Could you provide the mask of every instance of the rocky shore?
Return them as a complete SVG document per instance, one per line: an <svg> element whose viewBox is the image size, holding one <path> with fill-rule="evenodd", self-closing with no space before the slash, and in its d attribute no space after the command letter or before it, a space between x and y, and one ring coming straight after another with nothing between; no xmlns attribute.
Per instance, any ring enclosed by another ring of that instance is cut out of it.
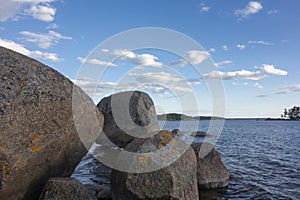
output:
<svg viewBox="0 0 300 200"><path fill-rule="evenodd" d="M154 104L149 95L138 91L118 93L103 99L95 106L92 100L78 87L58 72L32 59L7 49L0 47L0 163L1 170L0 177L0 200L85 200L108 199L120 200L133 199L199 199L199 194L203 190L226 187L229 179L228 171L222 162L218 152L210 143L195 143L191 145L179 139L180 131L159 130ZM110 159L102 160L107 167L99 163L102 167L107 169L103 175L109 177L110 188L103 185L84 185L70 176L80 161L86 154L94 141L100 144L94 156L100 160L100 155ZM122 152L130 152L135 155L132 159ZM193 133L203 137L209 135L201 132ZM72 99L74 93L81 98ZM85 132L83 136L77 132ZM90 112L95 116L90 118ZM159 154L155 152L164 152Z"/></svg>

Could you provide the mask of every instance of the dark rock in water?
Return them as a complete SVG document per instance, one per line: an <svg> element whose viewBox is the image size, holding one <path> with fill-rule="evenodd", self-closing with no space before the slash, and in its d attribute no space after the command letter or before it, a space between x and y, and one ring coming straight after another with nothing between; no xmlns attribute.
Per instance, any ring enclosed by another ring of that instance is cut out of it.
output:
<svg viewBox="0 0 300 200"><path fill-rule="evenodd" d="M171 131L172 135L173 135L176 136L174 135L182 136L183 134L179 129L175 129Z"/></svg>
<svg viewBox="0 0 300 200"><path fill-rule="evenodd" d="M200 131L196 131L192 133L191 136L198 137L207 137L205 136L211 137L212 135L206 132Z"/></svg>
<svg viewBox="0 0 300 200"><path fill-rule="evenodd" d="M112 199L117 200L129 199L133 200L138 199L151 199L155 200L162 199L199 199L198 192L196 171L196 156L192 148L190 146L176 161L165 167L158 170L145 173L130 173L114 170L112 172L111 181ZM183 144L173 142L174 136L174 135L168 131L161 131L153 137L146 139L136 139L124 148L129 151L140 153L149 153L147 154L141 154L138 159L141 164L144 164L145 168L151 165L153 160L151 156L153 152L165 148L169 148L165 145L172 143L175 146L180 148ZM162 162L169 157L173 156L172 151L167 154L161 154L160 158ZM156 164L160 164L159 162L155 162Z"/></svg>
<svg viewBox="0 0 300 200"><path fill-rule="evenodd" d="M87 152L86 148L90 146L101 130L95 124L94 118L86 114L86 112L91 113L97 117L97 123L101 125L103 122L103 116L95 107L91 99L80 89L74 86L72 82L56 71L32 59L7 49L0 47L0 157L0 165L1 169L0 178L0 200L7 200L25 199L32 200L38 199L40 193L43 186L47 181L49 177L61 177L70 176L81 159ZM76 94L78 98L72 101L72 94ZM77 130L87 134L79 136ZM81 139L85 140L85 146L82 144ZM74 126L79 123L77 129ZM73 115L74 109L77 114Z"/></svg>
<svg viewBox="0 0 300 200"><path fill-rule="evenodd" d="M146 138L152 136L152 133L159 130L156 113L153 101L151 99L148 94L142 92L136 91L131 91L127 92L123 92L112 95L103 99L99 102L97 106L100 111L104 116L105 118L103 130L109 140L119 147L124 147L135 138ZM101 143L100 141L97 143ZM135 135L128 135L133 134Z"/></svg>
<svg viewBox="0 0 300 200"><path fill-rule="evenodd" d="M83 185L77 180L72 178L50 178L47 183L44 187L39 200L97 200L97 198Z"/></svg>
<svg viewBox="0 0 300 200"><path fill-rule="evenodd" d="M198 183L199 189L212 189L226 187L228 184L229 176L228 171L222 161L220 155L216 149L214 148L213 144L207 143L193 143L192 146L197 156L197 171ZM202 156L205 155L204 157Z"/></svg>

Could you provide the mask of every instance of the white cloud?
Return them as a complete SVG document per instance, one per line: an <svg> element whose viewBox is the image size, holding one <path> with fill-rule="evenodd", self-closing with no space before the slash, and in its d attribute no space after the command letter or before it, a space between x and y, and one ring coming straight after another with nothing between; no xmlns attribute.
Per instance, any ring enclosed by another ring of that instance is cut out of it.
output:
<svg viewBox="0 0 300 200"><path fill-rule="evenodd" d="M272 45L274 44L266 41L259 40L257 41L248 41L248 44L253 44L266 45Z"/></svg>
<svg viewBox="0 0 300 200"><path fill-rule="evenodd" d="M200 12L208 12L210 9L210 7L206 6L202 6L200 10Z"/></svg>
<svg viewBox="0 0 300 200"><path fill-rule="evenodd" d="M206 51L192 50L190 51L189 51L187 56L188 60L191 64L196 65L201 63L205 60L209 58L210 55L209 52Z"/></svg>
<svg viewBox="0 0 300 200"><path fill-rule="evenodd" d="M249 16L250 15L255 14L262 10L263 8L263 7L260 2L254 1L250 1L252 2L249 2L247 6L243 9L241 9L235 10L234 14L239 17L244 18Z"/></svg>
<svg viewBox="0 0 300 200"><path fill-rule="evenodd" d="M63 59L58 57L58 55L54 53L43 52L39 51L33 51L28 55L35 58L39 58L41 59L50 61L55 62L59 62L63 61Z"/></svg>
<svg viewBox="0 0 300 200"><path fill-rule="evenodd" d="M237 44L239 45L235 46L241 50L243 50L246 46L241 44Z"/></svg>
<svg viewBox="0 0 300 200"><path fill-rule="evenodd" d="M45 49L46 49L58 43L60 39L61 40L71 40L72 38L67 36L63 36L63 35L54 31L50 30L47 34L39 33L35 33L27 31L23 31L19 33L24 36L24 40L31 43L37 44L40 48Z"/></svg>
<svg viewBox="0 0 300 200"><path fill-rule="evenodd" d="M25 10L26 13L30 15L35 19L42 20L40 21L50 22L54 20L54 16L56 13L56 9L48 4L46 5L34 5L29 9Z"/></svg>
<svg viewBox="0 0 300 200"><path fill-rule="evenodd" d="M199 80L193 79L186 79L170 73L164 72L147 72L145 73L129 73L130 76L135 77L136 80L138 84L145 84L154 83L157 85L164 86L170 90L174 92L192 92L192 88L190 88L190 85L196 85L201 84Z"/></svg>
<svg viewBox="0 0 300 200"><path fill-rule="evenodd" d="M216 49L214 48L210 48L210 50L208 51L215 53L216 51Z"/></svg>
<svg viewBox="0 0 300 200"><path fill-rule="evenodd" d="M15 41L8 40L4 40L0 38L0 46L2 46L15 51L22 54L30 57L44 59L42 60L47 60L53 62L59 62L63 60L64 59L59 58L57 54L53 53L44 52L38 51L31 51L27 49L22 45L14 42Z"/></svg>
<svg viewBox="0 0 300 200"><path fill-rule="evenodd" d="M132 63L137 64L140 66L148 66L160 68L164 66L163 65L162 63L157 61L158 59L159 58L155 56L150 54L137 54L133 52L126 49L116 49L118 50L114 50L111 54L113 57L131 61Z"/></svg>
<svg viewBox="0 0 300 200"><path fill-rule="evenodd" d="M29 50L24 47L20 44L14 42L14 41L2 39L0 37L0 46L2 46L15 51L24 55L29 56L30 52Z"/></svg>
<svg viewBox="0 0 300 200"><path fill-rule="evenodd" d="M274 65L267 64L263 64L261 68L261 70L267 74L273 75L284 76L288 74L288 72L280 69L276 69Z"/></svg>
<svg viewBox="0 0 300 200"><path fill-rule="evenodd" d="M221 67L221 66L230 64L233 62L230 60L226 60L222 61L214 63L215 66L217 67Z"/></svg>
<svg viewBox="0 0 300 200"><path fill-rule="evenodd" d="M88 95L92 97L95 95L105 93L105 94L109 92L107 91L114 91L118 86L121 90L121 84L120 84L113 82L105 82L99 81L89 78L85 78L81 79L75 79L77 80L71 79L72 83L73 82L78 86L84 90ZM127 86L123 87L126 88L126 87Z"/></svg>
<svg viewBox="0 0 300 200"><path fill-rule="evenodd" d="M101 52L105 53L109 53L110 52L109 49L101 49Z"/></svg>
<svg viewBox="0 0 300 200"><path fill-rule="evenodd" d="M172 82L172 83L177 82L182 80L180 77L173 75L169 73L163 72L148 72L144 73L129 73L130 76L135 77L138 81L138 82L142 83L149 82L164 83L164 84Z"/></svg>
<svg viewBox="0 0 300 200"><path fill-rule="evenodd" d="M267 64L263 64L262 67L255 67L255 68L260 70L255 71L242 70L236 71L227 72L217 71L215 70L209 73L205 74L204 73L204 78L214 79L233 80L239 80L243 79L248 80L259 80L268 77L268 75L274 75L281 76L289 74L287 72L283 70L277 69L272 65ZM251 86L256 87L260 88L260 84L256 84Z"/></svg>
<svg viewBox="0 0 300 200"><path fill-rule="evenodd" d="M186 56L187 58L187 60L181 59L177 61L174 61L170 62L170 65L181 67L183 67L189 63L193 64L191 65L196 65L201 63L205 60L209 58L210 55L209 52L205 51L195 50L190 50L192 51L188 51Z"/></svg>
<svg viewBox="0 0 300 200"><path fill-rule="evenodd" d="M222 48L224 51L228 51L229 50L227 45L223 45Z"/></svg>
<svg viewBox="0 0 300 200"><path fill-rule="evenodd" d="M57 29L59 26L55 23L51 23L53 24L49 24L47 27L46 25L46 29Z"/></svg>
<svg viewBox="0 0 300 200"><path fill-rule="evenodd" d="M239 71L226 72L218 71L213 71L207 74L204 74L204 78L213 79L231 80L237 80L241 79L252 80L259 80L266 77L267 76L260 71L255 71L241 70Z"/></svg>
<svg viewBox="0 0 300 200"><path fill-rule="evenodd" d="M270 10L266 13L270 15L278 13L278 10Z"/></svg>
<svg viewBox="0 0 300 200"><path fill-rule="evenodd" d="M15 16L18 14L27 15L31 16L35 19L36 19L48 22L53 20L56 13L56 9L51 6L50 3L54 2L54 0L0 0L0 21L2 22L12 18L13 19L19 19Z"/></svg>
<svg viewBox="0 0 300 200"><path fill-rule="evenodd" d="M260 85L261 84L257 82L253 83L246 82L240 83L236 82L232 82L232 85L237 86L242 86L253 87L261 89L264 88Z"/></svg>
<svg viewBox="0 0 300 200"><path fill-rule="evenodd" d="M72 80L75 84L82 88L85 92L91 96L91 97L99 95L103 96L105 94L110 94L113 90L113 92L117 92L133 90L137 90L137 89L161 95L170 95L170 91L178 93L184 94L188 92L192 92L191 85L196 85L200 84L200 81L195 79L189 79L185 80L185 79L173 74L165 72L147 72L145 73L128 73L127 76L134 78L127 82L105 82L96 80L89 78L85 78L77 80Z"/></svg>
<svg viewBox="0 0 300 200"><path fill-rule="evenodd" d="M262 89L263 87L260 83L256 82L257 83L252 84L252 86L257 88Z"/></svg>
<svg viewBox="0 0 300 200"><path fill-rule="evenodd" d="M283 94L292 93L296 93L300 92L300 84L297 84L293 85L289 85L283 86L279 88L276 88L280 91L275 94Z"/></svg>
<svg viewBox="0 0 300 200"><path fill-rule="evenodd" d="M110 67L114 67L118 65L115 64L110 62L102 61L98 59L87 59L80 57L76 58L82 63L86 63L89 64L102 66L107 67L105 66Z"/></svg>

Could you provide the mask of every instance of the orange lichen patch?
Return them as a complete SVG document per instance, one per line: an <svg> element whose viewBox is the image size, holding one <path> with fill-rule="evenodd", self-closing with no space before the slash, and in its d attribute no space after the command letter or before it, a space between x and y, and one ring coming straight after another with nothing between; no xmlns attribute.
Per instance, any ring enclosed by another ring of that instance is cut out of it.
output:
<svg viewBox="0 0 300 200"><path fill-rule="evenodd" d="M164 145L161 143L159 143L158 146L159 149L163 147Z"/></svg>
<svg viewBox="0 0 300 200"><path fill-rule="evenodd" d="M165 138L172 138L170 132L167 130L163 130L158 133Z"/></svg>
<svg viewBox="0 0 300 200"><path fill-rule="evenodd" d="M2 167L2 171L3 173L7 173L10 169L7 165L3 165Z"/></svg>
<svg viewBox="0 0 300 200"><path fill-rule="evenodd" d="M47 145L51 143L50 140L46 140L46 143Z"/></svg>
<svg viewBox="0 0 300 200"><path fill-rule="evenodd" d="M14 167L19 168L25 166L26 166L26 165L28 161L28 160L21 155L19 154L16 155L17 160L14 165Z"/></svg>
<svg viewBox="0 0 300 200"><path fill-rule="evenodd" d="M7 145L6 144L2 144L1 147L2 149L6 149L7 147Z"/></svg>
<svg viewBox="0 0 300 200"><path fill-rule="evenodd" d="M180 163L180 160L177 160L174 162L179 163Z"/></svg>
<svg viewBox="0 0 300 200"><path fill-rule="evenodd" d="M178 155L178 152L175 151L171 153L173 153L173 155Z"/></svg>
<svg viewBox="0 0 300 200"><path fill-rule="evenodd" d="M31 141L33 142L31 143L37 143L37 142L39 139L39 135L38 134L34 134L34 135Z"/></svg>
<svg viewBox="0 0 300 200"><path fill-rule="evenodd" d="M132 179L132 175L130 175L126 178L131 179Z"/></svg>
<svg viewBox="0 0 300 200"><path fill-rule="evenodd" d="M158 145L158 148L162 148L164 146L172 140L172 137L169 131L165 130L161 131L159 133L163 138Z"/></svg>
<svg viewBox="0 0 300 200"><path fill-rule="evenodd" d="M151 152L144 154L144 155L139 157L138 159L140 163L146 164L149 158L150 156L151 158L152 152Z"/></svg>
<svg viewBox="0 0 300 200"><path fill-rule="evenodd" d="M148 157L144 156L140 156L138 159L140 163L146 164L148 159Z"/></svg>
<svg viewBox="0 0 300 200"><path fill-rule="evenodd" d="M17 154L14 156L18 159L23 158L23 156L19 154Z"/></svg>
<svg viewBox="0 0 300 200"><path fill-rule="evenodd" d="M173 140L168 144L174 147L175 147L179 144L174 140Z"/></svg>
<svg viewBox="0 0 300 200"><path fill-rule="evenodd" d="M41 147L38 143L37 145L35 145L32 147L30 149L31 152L36 152L40 151Z"/></svg>

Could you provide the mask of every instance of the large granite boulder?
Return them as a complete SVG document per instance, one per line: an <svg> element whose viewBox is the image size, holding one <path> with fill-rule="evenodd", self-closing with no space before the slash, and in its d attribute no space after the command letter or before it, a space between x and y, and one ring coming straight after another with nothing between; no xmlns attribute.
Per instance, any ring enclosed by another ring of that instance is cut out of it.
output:
<svg viewBox="0 0 300 200"><path fill-rule="evenodd" d="M198 194L196 171L196 156L192 148L188 146L188 149L176 160L169 165L158 170L145 173L130 173L121 171L113 170L111 177L111 183L112 199L117 200L129 199L133 200L138 199L150 199L154 200L161 199L189 199L194 200L199 199ZM153 158L163 161L177 153L172 151L167 154L162 153L160 158L153 156L152 158L152 153L156 152L164 148L168 148L167 145L173 143L172 146L180 148L183 144L173 142L174 136L174 135L168 131L161 131L153 137L146 139L136 139L126 146L125 150L139 153L138 157L138 161L146 168L150 166L154 163L159 164L159 162L153 160ZM125 157L124 163L129 165L130 160L126 162ZM135 167L133 163L133 167Z"/></svg>
<svg viewBox="0 0 300 200"><path fill-rule="evenodd" d="M90 191L82 184L77 180L72 178L50 178L44 187L40 197L39 200L97 200L96 196L91 193L93 192Z"/></svg>
<svg viewBox="0 0 300 200"><path fill-rule="evenodd" d="M118 93L102 99L97 106L99 110L104 116L105 119L104 124L103 131L109 140L117 146L120 147L124 147L134 139L137 138L146 138L152 136L155 131L159 130L155 108L152 100L148 94L138 91L130 91Z"/></svg>
<svg viewBox="0 0 300 200"><path fill-rule="evenodd" d="M40 193L43 186L47 181L49 177L66 176L70 176L82 157L87 153L87 149L98 135L99 131L99 127L104 121L102 114L97 110L89 97L79 88L74 86L72 82L56 71L32 59L2 47L0 47L0 157L0 165L1 169L0 178L0 200L38 199ZM90 120L94 118L86 114L86 111L91 112L93 116L97 116L97 122ZM79 97L72 101L72 93ZM86 133L78 135L77 130ZM76 130L75 123L80 123ZM85 139L85 145L80 141ZM77 113L73 116L73 112Z"/></svg>
<svg viewBox="0 0 300 200"><path fill-rule="evenodd" d="M193 143L192 146L197 156L197 173L198 183L199 189L212 189L225 187L228 185L229 175L227 168L226 168L221 159L220 155L216 149L215 149L213 144L207 143Z"/></svg>

